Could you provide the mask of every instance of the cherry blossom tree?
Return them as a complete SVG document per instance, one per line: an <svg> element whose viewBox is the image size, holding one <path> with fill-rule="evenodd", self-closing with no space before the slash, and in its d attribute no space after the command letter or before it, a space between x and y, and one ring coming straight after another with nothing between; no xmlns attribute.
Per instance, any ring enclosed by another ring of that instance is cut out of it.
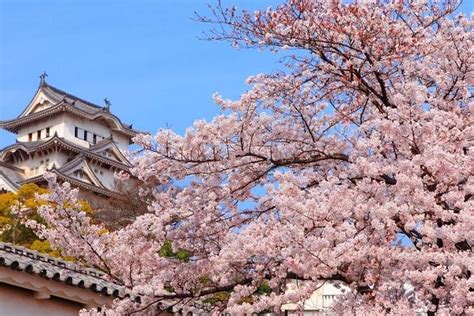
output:
<svg viewBox="0 0 474 316"><path fill-rule="evenodd" d="M267 49L284 56L281 71L248 78L251 88L237 100L227 100L215 94L215 101L222 109L222 114L209 121L198 120L181 136L170 130L160 130L155 136L141 135L134 139L143 149L134 159L132 174L142 181L140 196L147 197L148 211L125 227L105 234L75 207L76 191L52 181L54 207L46 206L40 211L49 227L35 226L43 236L70 256L106 272L110 279L123 285L128 296L116 302L109 312L138 314L159 309L202 306L216 313L225 311L238 315L266 310L279 311L283 303L302 301L326 281L351 289L334 307L346 313L410 314L424 310L430 314L474 314L474 258L472 248L474 240L474 131L473 108L474 58L472 18L454 12L460 3L453 0L390 0L368 1L290 0L280 6L253 13L215 5L210 17L198 17L203 22L215 25L209 39L229 41L237 47ZM289 292L288 280L305 280L303 287ZM158 183L167 189L156 190Z"/></svg>

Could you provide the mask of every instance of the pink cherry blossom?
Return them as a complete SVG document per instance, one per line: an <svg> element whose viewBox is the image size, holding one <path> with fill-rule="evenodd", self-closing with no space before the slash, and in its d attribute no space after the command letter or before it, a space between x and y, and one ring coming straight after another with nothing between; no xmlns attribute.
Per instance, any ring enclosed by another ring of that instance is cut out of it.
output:
<svg viewBox="0 0 474 316"><path fill-rule="evenodd" d="M92 223L77 207L77 191L51 181L54 191L49 198L55 206L43 206L40 212L47 224L31 223L52 244L83 263L103 270L111 280L123 285L129 297L115 302L109 313L123 314L170 307L193 310L205 307L215 314L225 311L238 315L266 310L278 310L282 304L304 300L325 281L351 289L333 308L343 313L409 315L421 310L431 314L474 314L474 258L472 248L474 240L474 116L472 95L474 79L473 19L454 14L458 1L358 1L290 0L280 6L253 13L215 7L211 18L199 17L203 23L218 23L211 39L226 40L241 47L255 47L287 54L281 71L249 77L250 88L237 100L228 100L218 94L213 97L223 113L210 121L197 121L182 136L165 129L154 135L139 135L134 141L144 149L133 157L132 174L141 181L141 198L149 197L148 212L126 227L103 235L101 225ZM304 280L306 285L295 291L289 291L292 280ZM170 241L174 255L164 256L159 250ZM176 255L180 250L188 255L183 259ZM262 286L268 286L272 291L260 292Z"/></svg>

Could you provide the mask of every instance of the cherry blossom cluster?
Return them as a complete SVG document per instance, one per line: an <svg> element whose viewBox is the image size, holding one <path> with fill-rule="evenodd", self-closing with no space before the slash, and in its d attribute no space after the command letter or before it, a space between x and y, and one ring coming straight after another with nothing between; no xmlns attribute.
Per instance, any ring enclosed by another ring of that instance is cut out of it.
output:
<svg viewBox="0 0 474 316"><path fill-rule="evenodd" d="M285 54L281 71L253 76L247 80L252 87L237 100L228 100L217 94L213 97L223 112L210 121L198 120L182 136L170 130L160 130L155 136L139 135L134 140L143 150L133 157L132 176L142 181L141 196L148 198L148 212L126 227L105 234L74 207L77 193L66 184L57 185L51 197L56 207L45 206L40 210L48 226L37 226L45 237L67 254L104 271L110 279L123 285L130 296L116 302L109 313L135 313L168 308L191 310L202 305L216 314L225 311L238 315L267 310L279 311L283 304L303 301L325 282L350 289L333 308L341 312L407 315L419 311L435 314L474 314L474 254L474 117L473 96L474 70L473 19L456 13L458 1L358 1L290 0L278 7L252 13L216 6L211 17L199 17L203 23L218 23L210 38L229 41L236 46L268 49ZM303 280L306 286L290 291L291 280ZM160 250L171 242L171 255Z"/></svg>

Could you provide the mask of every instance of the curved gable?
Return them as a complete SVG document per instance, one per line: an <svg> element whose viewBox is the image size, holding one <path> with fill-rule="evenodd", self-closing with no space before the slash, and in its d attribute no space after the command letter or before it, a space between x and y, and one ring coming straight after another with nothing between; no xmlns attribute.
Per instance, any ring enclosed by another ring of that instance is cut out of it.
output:
<svg viewBox="0 0 474 316"><path fill-rule="evenodd" d="M128 160L115 143L111 140L104 140L103 142L99 143L92 147L91 147L89 151L95 154L106 157L106 158L111 159L126 165L130 165L130 162Z"/></svg>
<svg viewBox="0 0 474 316"><path fill-rule="evenodd" d="M37 90L35 94L32 99L27 106L23 111L18 117L19 118L27 116L31 114L36 113L51 107L55 105L61 101L60 97L50 92L46 89L44 85L41 85Z"/></svg>
<svg viewBox="0 0 474 316"><path fill-rule="evenodd" d="M76 158L70 162L66 164L57 170L66 176L78 179L78 180L92 184L100 188L106 188L97 177L90 167L87 162L82 155L81 155Z"/></svg>

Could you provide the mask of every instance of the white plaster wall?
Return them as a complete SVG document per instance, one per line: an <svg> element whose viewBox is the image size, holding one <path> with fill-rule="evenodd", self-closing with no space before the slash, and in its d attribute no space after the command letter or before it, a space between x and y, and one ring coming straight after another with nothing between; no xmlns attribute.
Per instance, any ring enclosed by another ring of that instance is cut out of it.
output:
<svg viewBox="0 0 474 316"><path fill-rule="evenodd" d="M65 131L65 114L56 114L50 118L30 124L26 126L19 130L17 136L17 140L21 142L28 142L29 138L28 134L33 132L33 141L37 141L37 131L42 129L42 136L41 140L47 139L45 136L45 128L50 127L50 137L52 137L56 131L59 137L64 137Z"/></svg>
<svg viewBox="0 0 474 316"><path fill-rule="evenodd" d="M333 301L324 298L325 295L335 295L336 297L348 291L349 289L345 287L341 288L337 288L333 285L329 283L325 283L311 295L311 297L304 302L304 308L305 310L304 315L319 315L320 313L324 314L323 310L324 311L332 305ZM297 308L297 304L290 303L282 306L282 310L293 311L296 313ZM294 280L289 284L290 290L288 291L292 292L291 288L301 286L305 281L301 281Z"/></svg>
<svg viewBox="0 0 474 316"><path fill-rule="evenodd" d="M125 136L114 131L111 131L109 127L105 123L94 121L90 121L86 119L74 116L68 115L65 120L65 135L64 133L66 139L84 147L89 147L90 143L84 140L75 137L75 127L79 127L80 129L88 131L90 139L91 141L93 133L104 138L109 137L111 133L114 139L114 140L120 148L128 148L128 138Z"/></svg>
<svg viewBox="0 0 474 316"><path fill-rule="evenodd" d="M61 113L44 120L32 123L20 129L17 135L17 140L21 142L29 142L29 133L33 133L32 141L37 141L37 131L42 129L42 136L41 140L47 139L45 136L45 129L50 126L50 137L57 133L59 137L63 137L67 140L84 147L88 148L90 147L90 143L81 139L75 137L75 128L76 126L84 130L88 131L91 143L92 142L92 134L94 133L101 137L106 138L112 134L113 138L117 145L122 150L127 150L129 145L129 138L122 134L111 130L104 122L91 121L66 113Z"/></svg>
<svg viewBox="0 0 474 316"><path fill-rule="evenodd" d="M30 159L26 160L15 165L15 166L24 170L27 177L31 177L36 176L42 174L46 171L46 167L47 167L45 163L47 159L49 159L48 168L51 168L54 163L57 169L67 162L68 157L65 153L61 152L56 153L52 153L48 155L41 156L35 155ZM31 168L35 168L39 167L37 171L35 170L32 171ZM43 161L43 164L40 162Z"/></svg>
<svg viewBox="0 0 474 316"><path fill-rule="evenodd" d="M114 173L113 171L109 169L103 168L95 164L91 163L90 166L92 170L104 186L110 189L114 189L115 184L115 180Z"/></svg>
<svg viewBox="0 0 474 316"><path fill-rule="evenodd" d="M122 134L112 131L113 138L116 143L118 148L122 151L124 151L128 150L129 146L129 138L126 136Z"/></svg>
<svg viewBox="0 0 474 316"><path fill-rule="evenodd" d="M0 316L56 316L77 315L79 310L82 308L82 305L74 302L53 297L49 299L39 300L34 298L34 292L28 290L13 286L4 283L0 283Z"/></svg>
<svg viewBox="0 0 474 316"><path fill-rule="evenodd" d="M66 124L65 133L65 139L83 147L88 148L90 147L90 143L84 140L75 137L75 127L82 128L80 129L86 130L90 133L94 133L103 137L107 137L109 134L107 128L95 122L91 122L82 118L68 115L65 120Z"/></svg>
<svg viewBox="0 0 474 316"><path fill-rule="evenodd" d="M46 97L41 94L39 97L38 102L34 109L31 113L35 113L43 110L52 106L53 104L47 100L46 101Z"/></svg>
<svg viewBox="0 0 474 316"><path fill-rule="evenodd" d="M24 174L28 177L36 176L43 173L44 171L44 166L41 166L40 164L42 160L44 161L49 158L45 156L41 157L40 157L35 156L27 160L21 162L15 165L15 166L20 168L24 170ZM33 171L30 169L38 167L38 172L37 172L33 170Z"/></svg>
<svg viewBox="0 0 474 316"><path fill-rule="evenodd" d="M39 90L35 95L33 99L30 103L31 107L29 109L23 116L28 115L31 113L35 113L45 109L52 106L56 104L57 101L52 100L52 99L44 94L43 91Z"/></svg>

